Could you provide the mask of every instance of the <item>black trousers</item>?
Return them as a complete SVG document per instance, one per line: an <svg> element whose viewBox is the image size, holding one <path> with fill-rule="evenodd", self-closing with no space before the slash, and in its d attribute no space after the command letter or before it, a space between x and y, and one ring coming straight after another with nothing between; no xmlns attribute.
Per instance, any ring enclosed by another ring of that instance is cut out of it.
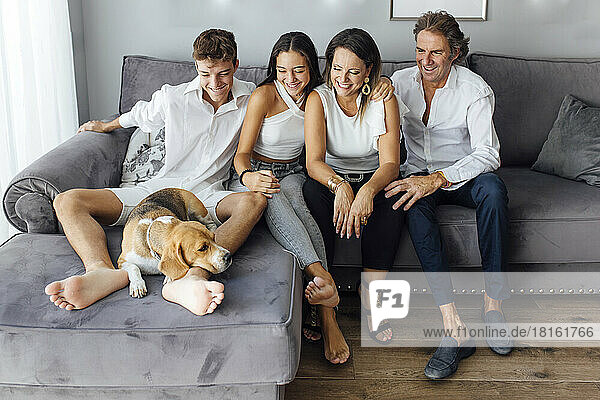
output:
<svg viewBox="0 0 600 400"><path fill-rule="evenodd" d="M361 233L361 242L362 264L364 268L368 268L384 270L389 270L393 264L399 243L404 217L403 209L393 210L392 205L400 197L385 198L383 190L374 197L373 206L373 211ZM336 232L333 223L334 195L328 188L317 181L309 177L303 187L303 192L306 203L321 231L324 240L328 265L333 265ZM350 183L355 195L361 186L369 180L372 174L365 174L362 182Z"/></svg>

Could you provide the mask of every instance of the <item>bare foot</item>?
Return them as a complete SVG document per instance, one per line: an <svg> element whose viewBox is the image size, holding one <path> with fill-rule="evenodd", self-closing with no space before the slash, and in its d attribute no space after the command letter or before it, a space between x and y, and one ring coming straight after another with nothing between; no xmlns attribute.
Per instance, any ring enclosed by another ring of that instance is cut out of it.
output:
<svg viewBox="0 0 600 400"><path fill-rule="evenodd" d="M351 354L348 346L335 318L335 315L332 309L330 317L324 317L321 322L322 326L324 343L324 354L326 359L333 364L341 364L346 362Z"/></svg>
<svg viewBox="0 0 600 400"><path fill-rule="evenodd" d="M126 286L129 281L126 271L104 268L100 268L85 273L84 275L73 276L60 281L56 281L49 284L45 287L45 293L50 296L50 301L54 303L57 307L68 310L81 309L85 308L106 296Z"/></svg>
<svg viewBox="0 0 600 400"><path fill-rule="evenodd" d="M305 290L305 296L310 304L317 305L321 305L327 307L334 307L338 305L339 299L337 289L333 280L327 280L316 275L308 284Z"/></svg>
<svg viewBox="0 0 600 400"><path fill-rule="evenodd" d="M214 312L214 311L224 298L224 284L214 281L209 281L199 276L188 273L187 275L180 279L168 283L163 286L162 293L163 297L168 301L179 304L193 313L200 316Z"/></svg>

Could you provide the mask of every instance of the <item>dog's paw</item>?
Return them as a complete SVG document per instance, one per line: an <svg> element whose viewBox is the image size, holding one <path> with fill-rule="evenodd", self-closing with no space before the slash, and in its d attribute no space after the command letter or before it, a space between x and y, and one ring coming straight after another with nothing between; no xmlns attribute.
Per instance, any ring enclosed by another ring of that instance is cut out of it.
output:
<svg viewBox="0 0 600 400"><path fill-rule="evenodd" d="M137 280L130 281L129 289L129 293L131 297L139 298L143 297L147 294L147 290L144 279L138 279L140 280L135 279Z"/></svg>
<svg viewBox="0 0 600 400"><path fill-rule="evenodd" d="M163 281L163 285L165 285L173 281L170 277L166 276L165 277Z"/></svg>

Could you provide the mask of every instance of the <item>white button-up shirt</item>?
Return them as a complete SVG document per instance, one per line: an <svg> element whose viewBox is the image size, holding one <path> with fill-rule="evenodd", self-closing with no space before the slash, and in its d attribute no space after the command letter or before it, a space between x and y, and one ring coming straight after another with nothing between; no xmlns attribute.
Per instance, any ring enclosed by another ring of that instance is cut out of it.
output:
<svg viewBox="0 0 600 400"><path fill-rule="evenodd" d="M419 68L417 66L394 72L391 78L396 93L410 110L404 117L402 125L407 153L407 159L400 169L406 175L424 171L431 173L440 170L453 185L448 190L456 189L482 173L494 171L500 166L499 143L492 119L495 103L493 91L482 78L465 67L453 66L444 87L437 89L431 102L430 110L427 126L423 123L422 119L426 106Z"/></svg>
<svg viewBox="0 0 600 400"><path fill-rule="evenodd" d="M124 128L138 126L144 131L150 132L165 128L165 164L157 176L144 183L154 191L167 187L177 187L191 191L203 201L213 193L224 190L223 183L229 176L229 170L239 139L240 132L250 96L255 87L254 83L241 81L235 78L231 91L233 99L219 107L216 112L211 104L202 98L202 92L199 76L190 82L174 86L166 84L153 94L150 101L138 101L130 111L120 116L119 122Z"/></svg>

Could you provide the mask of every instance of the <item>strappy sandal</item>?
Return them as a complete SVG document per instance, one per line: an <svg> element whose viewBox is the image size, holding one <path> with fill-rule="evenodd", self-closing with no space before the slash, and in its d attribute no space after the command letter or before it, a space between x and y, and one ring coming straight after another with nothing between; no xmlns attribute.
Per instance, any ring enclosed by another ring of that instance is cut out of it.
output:
<svg viewBox="0 0 600 400"><path fill-rule="evenodd" d="M318 314L317 309L315 305L309 305L308 309L309 315L309 319L304 321L302 328L303 330L302 335L304 340L309 343L317 343L321 341L323 336L321 328L318 324ZM320 335L319 339L315 340L308 338L305 334L304 330L312 331Z"/></svg>
<svg viewBox="0 0 600 400"><path fill-rule="evenodd" d="M390 345L392 341L393 337L393 330L391 325L388 320L383 320L375 331L371 330L370 326L372 326L372 318L370 325L368 318L371 317L371 310L364 307L363 303L362 288L364 284L365 286L367 282L361 281L359 292L361 308L361 313L364 317L368 332L369 336L376 342L382 345ZM387 330L392 331L392 336L390 339L384 340L379 339L377 336Z"/></svg>

